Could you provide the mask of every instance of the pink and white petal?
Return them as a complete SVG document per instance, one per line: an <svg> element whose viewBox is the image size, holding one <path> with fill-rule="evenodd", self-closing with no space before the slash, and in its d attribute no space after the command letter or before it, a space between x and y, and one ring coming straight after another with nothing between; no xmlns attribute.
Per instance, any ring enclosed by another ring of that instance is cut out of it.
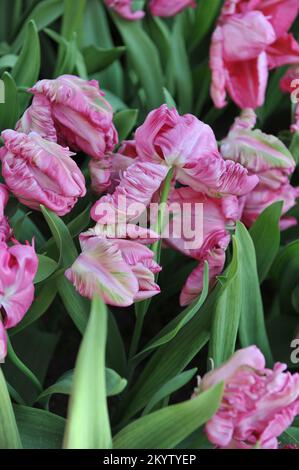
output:
<svg viewBox="0 0 299 470"><path fill-rule="evenodd" d="M134 299L136 301L141 301L152 297L160 293L160 288L155 281L155 277L153 272L145 265L141 263L137 263L136 265L132 267L132 270L136 276L138 280L139 286L139 290Z"/></svg>
<svg viewBox="0 0 299 470"><path fill-rule="evenodd" d="M245 61L226 62L227 75L226 80L228 92L233 100L241 109L248 108L252 108L254 109L260 106L264 103L266 89L268 77L268 67L267 56L265 52L262 52L257 58Z"/></svg>
<svg viewBox="0 0 299 470"><path fill-rule="evenodd" d="M210 94L216 108L223 108L227 104L226 97L226 75L224 62L223 55L223 44L222 29L219 25L213 33L211 42L210 53L210 63L209 63L212 74L211 81Z"/></svg>
<svg viewBox="0 0 299 470"><path fill-rule="evenodd" d="M233 420L226 418L228 417L222 418L217 412L207 423L205 427L205 431L210 442L217 446L224 448L229 446L232 440L234 428Z"/></svg>
<svg viewBox="0 0 299 470"><path fill-rule="evenodd" d="M239 164L227 159L225 172L221 176L217 190L219 194L231 194L239 196L245 195L251 191L255 188L259 181L258 176L249 174L246 168Z"/></svg>
<svg viewBox="0 0 299 470"><path fill-rule="evenodd" d="M272 25L274 29L277 36L278 37L288 31L292 24L295 20L298 14L299 10L299 5L298 0L264 0L258 2L258 5L256 5L256 9L260 10L265 16Z"/></svg>
<svg viewBox="0 0 299 470"><path fill-rule="evenodd" d="M276 39L276 35L271 24L265 16L260 11L252 11L245 14L235 15L227 19L227 21L222 25L223 47L223 52L225 61L241 61L255 59L265 50L267 46L273 43Z"/></svg>
<svg viewBox="0 0 299 470"><path fill-rule="evenodd" d="M272 45L268 46L266 52L267 52L268 64L270 69L281 66L289 64L299 64L299 45L293 35L286 33L278 38Z"/></svg>
<svg viewBox="0 0 299 470"><path fill-rule="evenodd" d="M65 273L66 277L73 283L77 291L83 296L91 298L96 294L100 296L106 304L117 306L128 306L132 304L138 291L138 282L131 269L125 261L117 244L107 240L99 238L93 238L88 241L83 252L69 269Z"/></svg>

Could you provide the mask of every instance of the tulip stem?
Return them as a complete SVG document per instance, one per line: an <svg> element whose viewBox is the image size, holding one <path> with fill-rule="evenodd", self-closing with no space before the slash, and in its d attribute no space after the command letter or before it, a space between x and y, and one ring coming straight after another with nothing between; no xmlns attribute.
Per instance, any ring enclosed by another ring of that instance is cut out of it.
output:
<svg viewBox="0 0 299 470"><path fill-rule="evenodd" d="M130 362L135 355L138 350L138 348L142 331L144 319L149 307L150 303L150 299L147 299L141 302L140 302L135 305L136 321L131 344L129 354ZM158 235L161 235L164 227L164 221L165 209L169 194L171 186L171 182L173 177L174 172L174 168L170 168L163 184L158 212L157 217L156 224L154 230ZM158 263L160 262L161 248L161 238L158 241L152 244L151 249L154 254L154 260ZM157 281L157 274L156 279Z"/></svg>
<svg viewBox="0 0 299 470"><path fill-rule="evenodd" d="M160 203L158 211L156 225L154 231L160 236L162 233L164 226L163 221L164 223L164 218L166 205L168 198L171 186L171 182L173 177L174 171L174 166L169 171L164 182L161 195ZM160 239L153 244L152 244L151 248L154 253L154 259L158 264L160 260L161 250L161 239Z"/></svg>
<svg viewBox="0 0 299 470"><path fill-rule="evenodd" d="M10 340L8 336L7 338L7 344L8 356L11 361L23 374L27 376L27 377L31 382L39 393L40 393L44 390L43 389L40 382L34 374L18 357L15 352L13 348Z"/></svg>

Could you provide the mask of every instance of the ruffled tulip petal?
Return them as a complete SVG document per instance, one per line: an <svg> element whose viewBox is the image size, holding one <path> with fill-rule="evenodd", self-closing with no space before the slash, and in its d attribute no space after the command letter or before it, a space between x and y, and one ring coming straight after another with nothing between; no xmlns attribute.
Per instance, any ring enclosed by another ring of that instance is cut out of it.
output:
<svg viewBox="0 0 299 470"><path fill-rule="evenodd" d="M6 331L0 318L0 362L1 364L4 360L7 354L7 338Z"/></svg>
<svg viewBox="0 0 299 470"><path fill-rule="evenodd" d="M223 52L223 43L222 28L218 25L212 36L211 42L210 53L210 67L212 74L211 85L210 89L211 97L213 101L216 108L223 108L227 104L226 97L226 72L224 63Z"/></svg>
<svg viewBox="0 0 299 470"><path fill-rule="evenodd" d="M272 25L275 31L277 38L287 32L295 20L297 16L299 11L299 7L298 0L263 0L255 3L258 5L253 5L253 7L261 11Z"/></svg>
<svg viewBox="0 0 299 470"><path fill-rule="evenodd" d="M52 111L50 103L47 98L42 95L38 95L33 98L31 106L26 110L21 118L16 125L16 131L28 134L31 132L35 132L45 139L50 141L57 142L57 134L52 116Z"/></svg>
<svg viewBox="0 0 299 470"><path fill-rule="evenodd" d="M138 291L138 282L130 267L124 260L120 250L117 245L110 241L100 238L94 238L89 240L85 246L84 250L71 267L65 273L66 277L72 282L79 293L83 296L91 298L95 295L100 296L105 303L116 306L128 306L132 304Z"/></svg>
<svg viewBox="0 0 299 470"><path fill-rule="evenodd" d="M150 203L154 194L160 187L168 172L168 168L164 165L146 162L142 162L136 161L125 171L121 180L115 191L112 195L109 194L102 197L95 203L91 210L91 216L95 221L106 224L121 223L135 221L143 214Z"/></svg>
<svg viewBox="0 0 299 470"><path fill-rule="evenodd" d="M132 0L105 0L106 6L114 10L116 13L122 17L127 20L132 21L138 20L143 18L145 14L144 11L140 10L134 11L132 9Z"/></svg>
<svg viewBox="0 0 299 470"><path fill-rule="evenodd" d="M2 173L8 187L21 202L29 207L39 210L41 203L59 215L64 215L70 211L77 201L78 197L84 196L86 192L84 177L77 165L71 158L72 153L66 148L64 148L55 143L42 138L36 133L25 134L10 130L6 130L2 132L2 136L5 142L5 146L0 151L0 158L2 161Z"/></svg>

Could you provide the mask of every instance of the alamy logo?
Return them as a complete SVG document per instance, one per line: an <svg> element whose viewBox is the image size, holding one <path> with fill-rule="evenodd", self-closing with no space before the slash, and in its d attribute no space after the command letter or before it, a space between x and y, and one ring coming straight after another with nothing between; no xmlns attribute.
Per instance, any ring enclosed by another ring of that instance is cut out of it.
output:
<svg viewBox="0 0 299 470"><path fill-rule="evenodd" d="M6 103L5 102L5 88L4 81L2 80L0 80L0 104Z"/></svg>
<svg viewBox="0 0 299 470"><path fill-rule="evenodd" d="M290 359L293 364L298 364L299 362L299 338L295 338L297 339L293 339L290 345L290 346L293 350L291 354Z"/></svg>

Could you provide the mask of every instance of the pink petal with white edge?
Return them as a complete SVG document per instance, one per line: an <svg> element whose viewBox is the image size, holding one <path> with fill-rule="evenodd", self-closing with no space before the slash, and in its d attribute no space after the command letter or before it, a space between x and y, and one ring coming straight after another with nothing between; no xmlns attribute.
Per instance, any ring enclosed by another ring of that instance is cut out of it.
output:
<svg viewBox="0 0 299 470"><path fill-rule="evenodd" d="M118 246L114 243L105 239L96 237L88 240L85 244L84 250L71 267L65 273L66 277L73 283L77 291L83 296L91 298L96 294L100 296L106 304L117 306L128 306L132 304L138 291L138 283L136 278L131 269L125 261Z"/></svg>
<svg viewBox="0 0 299 470"><path fill-rule="evenodd" d="M227 104L226 97L226 74L223 55L223 43L222 28L218 25L212 36L210 51L210 61L209 63L212 74L212 78L210 90L211 96L212 99L216 108L223 108Z"/></svg>

